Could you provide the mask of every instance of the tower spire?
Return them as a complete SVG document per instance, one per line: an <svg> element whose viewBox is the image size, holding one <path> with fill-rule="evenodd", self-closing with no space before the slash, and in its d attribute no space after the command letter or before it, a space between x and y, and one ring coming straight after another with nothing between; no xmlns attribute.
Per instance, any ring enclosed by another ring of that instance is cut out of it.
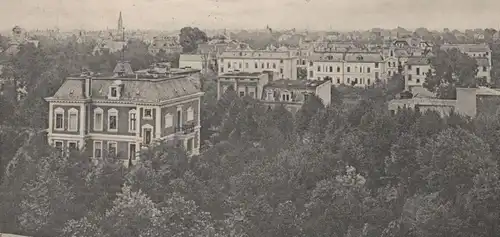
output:
<svg viewBox="0 0 500 237"><path fill-rule="evenodd" d="M123 27L123 24L122 13L121 10L119 14L118 25L118 30L119 32L122 31Z"/></svg>

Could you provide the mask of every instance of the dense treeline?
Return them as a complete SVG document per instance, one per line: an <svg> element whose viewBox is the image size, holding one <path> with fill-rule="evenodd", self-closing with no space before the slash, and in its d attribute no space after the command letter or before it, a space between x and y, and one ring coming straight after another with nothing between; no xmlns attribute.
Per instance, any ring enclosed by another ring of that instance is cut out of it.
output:
<svg viewBox="0 0 500 237"><path fill-rule="evenodd" d="M41 98L50 94L69 72L69 68L79 68L82 59L70 60L76 55L44 47L23 51L12 59L14 78L28 84L28 97L20 102L6 96L1 97L2 111L13 111L1 115L1 142L0 231L37 236L232 236L298 236L339 236L428 237L453 236L494 237L500 229L500 205L499 154L500 120L498 114L486 112L473 120L453 114L442 119L437 113L403 110L392 116L388 112L384 103L394 92L390 85L386 89L378 87L356 90L358 103L346 93L347 88L335 88L338 95L330 106L324 107L318 98L311 97L297 114L292 115L282 106L271 110L249 98L240 98L231 89L219 101L215 100L214 85L211 81L203 82L205 94L202 115L204 145L202 155L188 158L183 150L160 144L144 152L138 165L126 170L119 161L108 159L96 164L76 152L62 157L46 144L44 134L37 129L45 127L47 108Z"/></svg>
<svg viewBox="0 0 500 237"><path fill-rule="evenodd" d="M325 108L317 97L312 97L294 117L283 106L270 110L249 98L239 98L234 91L229 91L219 102L204 105L213 113L205 113L204 124L219 131L210 137L201 156L188 158L183 151L161 144L143 153L141 164L126 170L116 161L108 160L97 165L76 153L66 158L57 157L53 150L43 145L43 138L35 137L23 157L10 170L1 187L3 223L2 229L39 236L307 236L496 236L500 218L500 186L497 162L499 120L497 114L485 114L474 120L463 118L455 114L441 119L437 113L403 110L393 116L386 113L377 93L366 93L363 100L353 107L336 103Z"/></svg>

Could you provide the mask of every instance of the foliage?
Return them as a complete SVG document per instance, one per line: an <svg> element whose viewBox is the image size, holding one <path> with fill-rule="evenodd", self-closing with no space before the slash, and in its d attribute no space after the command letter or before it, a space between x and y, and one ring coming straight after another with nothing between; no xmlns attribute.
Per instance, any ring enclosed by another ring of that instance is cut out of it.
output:
<svg viewBox="0 0 500 237"><path fill-rule="evenodd" d="M477 76L478 68L476 61L464 53L461 52L457 49L451 49L449 50L438 50L435 55L431 60L431 67L434 72L428 72L423 86L432 92L435 92L439 98L447 98L452 99L456 97L455 92L456 87L474 88L481 83L476 77Z"/></svg>
<svg viewBox="0 0 500 237"><path fill-rule="evenodd" d="M183 53L193 53L195 52L197 48L199 43L207 42L208 39L206 33L202 31L196 27L192 28L193 27L185 27L180 30L179 39L180 43L183 48Z"/></svg>
<svg viewBox="0 0 500 237"><path fill-rule="evenodd" d="M0 100L1 108L13 112L0 118L1 177L0 194L0 227L1 231L37 236L207 236L215 237L274 236L393 236L474 236L483 237L496 236L500 227L499 134L500 121L494 109L469 120L455 114L443 118L437 113L429 110L425 112L402 109L394 115L388 115L385 101L401 89L398 82L366 88L334 87L334 103L325 107L317 97L308 97L305 104L293 115L285 105L264 106L251 98L241 97L231 87L217 101L216 84L210 75L203 79L202 128L201 138L205 140L201 155L189 157L182 148L173 147L173 142L160 143L142 152L140 162L127 170L122 165L123 161L111 159L95 163L89 160L85 151L61 155L49 146L39 129L47 126L39 121L47 121L46 106L41 98L52 94L65 76L86 65L102 70L108 69L120 54L91 55L92 47L70 43L21 48L20 54L9 59L5 74L27 85L28 95L19 102L10 89ZM474 74L470 60L457 54L454 61L440 54L436 60L437 73L455 86L469 85L468 77ZM131 41L124 56L139 68L156 59L146 55L145 44Z"/></svg>

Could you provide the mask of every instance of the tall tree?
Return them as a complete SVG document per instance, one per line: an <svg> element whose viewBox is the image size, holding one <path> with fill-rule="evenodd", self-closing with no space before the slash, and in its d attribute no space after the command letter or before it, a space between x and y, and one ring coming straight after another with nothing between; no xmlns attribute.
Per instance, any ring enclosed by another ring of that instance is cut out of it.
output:
<svg viewBox="0 0 500 237"><path fill-rule="evenodd" d="M180 43L183 48L183 52L186 53L194 53L197 49L199 43L202 43L207 42L208 38L205 32L202 31L196 27L185 27L180 30L180 34L179 37Z"/></svg>
<svg viewBox="0 0 500 237"><path fill-rule="evenodd" d="M428 72L423 86L429 90L436 93L439 98L452 99L456 97L455 88L460 87L473 88L482 83L476 77L478 70L476 60L461 52L457 49L451 49L449 50L438 50L435 55L431 60L431 67L434 72Z"/></svg>

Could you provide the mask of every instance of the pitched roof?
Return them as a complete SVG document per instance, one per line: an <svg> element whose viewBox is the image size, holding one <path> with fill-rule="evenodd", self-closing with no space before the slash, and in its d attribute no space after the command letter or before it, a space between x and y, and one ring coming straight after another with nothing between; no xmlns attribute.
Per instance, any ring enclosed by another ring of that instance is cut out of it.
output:
<svg viewBox="0 0 500 237"><path fill-rule="evenodd" d="M377 53L376 54L372 53L347 53L345 56L345 61L348 62L379 62L383 61L383 56Z"/></svg>
<svg viewBox="0 0 500 237"><path fill-rule="evenodd" d="M320 85L328 81L324 80L326 81L313 80L315 81L309 80L295 80L279 79L281 80L272 81L265 85L266 88L274 88L295 89L313 89Z"/></svg>
<svg viewBox="0 0 500 237"><path fill-rule="evenodd" d="M439 47L443 50L448 50L454 48L458 49L463 52L491 52L491 50L488 45L484 44L446 44Z"/></svg>
<svg viewBox="0 0 500 237"><path fill-rule="evenodd" d="M179 61L193 61L198 62L203 61L202 55L200 54L181 54L180 57Z"/></svg>
<svg viewBox="0 0 500 237"><path fill-rule="evenodd" d="M149 102L153 103L188 95L195 94L201 91L199 85L196 80L200 79L192 75L190 76L180 76L169 78L153 79L117 78L98 78L92 79L92 99L107 99L109 87L118 80L120 80L123 87L121 101L136 102ZM68 78L58 90L52 98L56 99L73 100L85 99L83 92L84 78Z"/></svg>
<svg viewBox="0 0 500 237"><path fill-rule="evenodd" d="M430 65L430 59L426 57L409 57L406 63L406 64L411 65Z"/></svg>

